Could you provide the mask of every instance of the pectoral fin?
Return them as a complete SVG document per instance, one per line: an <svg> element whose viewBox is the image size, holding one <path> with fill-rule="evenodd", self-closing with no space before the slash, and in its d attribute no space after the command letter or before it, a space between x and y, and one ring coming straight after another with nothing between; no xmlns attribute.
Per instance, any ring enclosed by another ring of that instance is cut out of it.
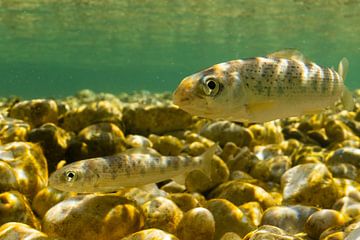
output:
<svg viewBox="0 0 360 240"><path fill-rule="evenodd" d="M183 185L185 185L185 179L186 181L187 172L186 174L182 174L174 177L172 179L177 183Z"/></svg>
<svg viewBox="0 0 360 240"><path fill-rule="evenodd" d="M261 112L263 111L268 110L275 107L275 102L273 101L267 101L265 102L256 102L247 104L245 107L248 113L251 115L254 113Z"/></svg>

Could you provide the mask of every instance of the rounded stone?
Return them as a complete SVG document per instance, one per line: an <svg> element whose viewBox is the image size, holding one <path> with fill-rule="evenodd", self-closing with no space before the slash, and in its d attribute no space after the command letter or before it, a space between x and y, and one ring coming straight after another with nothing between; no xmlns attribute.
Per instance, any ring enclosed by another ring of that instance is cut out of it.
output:
<svg viewBox="0 0 360 240"><path fill-rule="evenodd" d="M171 233L175 233L177 227L183 216L183 214L179 207L172 201L166 198L162 197L158 197L141 205L145 218L145 228L157 228L165 231Z"/></svg>
<svg viewBox="0 0 360 240"><path fill-rule="evenodd" d="M278 183L280 183L281 178L284 173L289 169L291 168L291 161L289 157L284 155L282 156L276 156L269 159L260 161L255 164L250 173L250 175L254 177L255 178L265 181L270 181Z"/></svg>
<svg viewBox="0 0 360 240"><path fill-rule="evenodd" d="M161 185L161 190L162 190L169 193L183 193L186 189L186 187L182 184L177 183L177 182L172 180L172 181L169 182L162 186Z"/></svg>
<svg viewBox="0 0 360 240"><path fill-rule="evenodd" d="M328 156L327 159L327 164L331 165L338 164L349 164L353 165L357 168L360 168L360 149L356 148L348 147L344 147L331 152Z"/></svg>
<svg viewBox="0 0 360 240"><path fill-rule="evenodd" d="M224 146L220 155L220 156L226 163L231 159L233 159L236 154L237 154L240 149L235 143L231 142L226 142Z"/></svg>
<svg viewBox="0 0 360 240"><path fill-rule="evenodd" d="M343 225L345 223L345 219L343 215L339 212L335 210L329 209L322 209L312 214L307 220L305 224L305 230L307 234L311 237L316 239L320 236L322 232L329 228Z"/></svg>
<svg viewBox="0 0 360 240"><path fill-rule="evenodd" d="M242 240L242 238L237 234L233 232L228 232L226 233L222 236L220 240Z"/></svg>
<svg viewBox="0 0 360 240"><path fill-rule="evenodd" d="M304 227L305 223L309 216L318 210L318 209L314 207L298 205L292 206L277 206L269 208L264 212L263 217L261 221L261 225L268 225L275 226L291 234L295 234L299 233L304 232Z"/></svg>
<svg viewBox="0 0 360 240"><path fill-rule="evenodd" d="M185 183L186 187L189 192L199 192L201 193L206 191L228 180L230 174L229 170L227 166L221 158L216 155L213 156L211 171L211 179L204 173L200 170L196 170L192 171L187 175Z"/></svg>
<svg viewBox="0 0 360 240"><path fill-rule="evenodd" d="M74 240L85 239L89 240L96 239L112 240L119 239L127 235L140 230L144 224L144 218L140 211L133 203L126 199L112 194L89 194L87 195L81 195L67 199L57 204L47 211L43 219L43 231L50 236L58 237L62 237L68 240Z"/></svg>
<svg viewBox="0 0 360 240"><path fill-rule="evenodd" d="M209 197L212 198L220 198L228 200L237 206L245 203L254 201L259 203L264 210L272 206L276 205L276 202L271 195L262 188L258 186L249 183L243 182L240 180L235 180L233 181L229 181L220 185L212 191L210 192Z"/></svg>
<svg viewBox="0 0 360 240"><path fill-rule="evenodd" d="M255 165L257 163L260 161L256 155L247 147L243 147L239 149L239 150L233 158L229 158L227 162L227 164L231 172L238 170L248 173L251 171L251 170Z"/></svg>
<svg viewBox="0 0 360 240"><path fill-rule="evenodd" d="M49 171L50 173L56 169L56 164L61 160L65 158L65 154L69 145L69 143L73 136L69 133L52 123L46 123L38 128L33 129L29 132L27 136L27 140L38 144L42 147L43 151L48 163Z"/></svg>
<svg viewBox="0 0 360 240"><path fill-rule="evenodd" d="M112 123L98 123L86 127L79 132L77 139L80 143L80 149L75 149L79 144L71 146L73 149L68 151L72 151L73 158L77 159L92 158L92 157L107 156L126 150L125 143L125 138L123 133L119 127ZM80 156L76 156L77 151Z"/></svg>
<svg viewBox="0 0 360 240"><path fill-rule="evenodd" d="M286 204L302 204L306 205L319 206L324 208L328 208L332 206L339 196L339 193L330 172L324 164L316 163L309 163L296 166L286 171L281 180L281 184L283 191L283 202Z"/></svg>
<svg viewBox="0 0 360 240"><path fill-rule="evenodd" d="M332 208L342 213L343 215L348 217L352 219L360 216L360 203L359 201L347 196L341 198L334 204Z"/></svg>
<svg viewBox="0 0 360 240"><path fill-rule="evenodd" d="M359 173L357 169L354 165L345 163L338 163L340 164L328 165L327 166L329 170L330 170L333 176L333 177L340 178L346 178L350 179L355 180L359 179Z"/></svg>
<svg viewBox="0 0 360 240"><path fill-rule="evenodd" d="M3 119L2 120L0 116L0 144L4 144L16 141L26 141L26 137L28 133L30 130L30 125L21 120L9 118Z"/></svg>
<svg viewBox="0 0 360 240"><path fill-rule="evenodd" d="M206 145L200 142L192 142L184 149L184 153L185 152L192 156L196 156L200 155L204 152L205 152L207 148Z"/></svg>
<svg viewBox="0 0 360 240"><path fill-rule="evenodd" d="M130 134L128 135L127 135L125 140L126 144L132 148L136 148L140 147L147 148L152 148L153 146L152 142L147 138L143 136L139 135L136 135Z"/></svg>
<svg viewBox="0 0 360 240"><path fill-rule="evenodd" d="M76 193L60 191L50 187L46 187L39 191L34 198L32 202L32 208L36 213L38 215L42 218L50 208L54 206L58 203L70 197L72 197L76 195Z"/></svg>
<svg viewBox="0 0 360 240"><path fill-rule="evenodd" d="M228 200L222 199L212 199L207 203L206 207L212 214L215 220L215 239L220 239L225 233L229 232L233 232L237 234L242 237L248 233L248 232L252 231L256 228L248 218L241 210Z"/></svg>
<svg viewBox="0 0 360 240"><path fill-rule="evenodd" d="M200 131L201 135L214 141L219 143L223 147L227 142L231 142L235 143L238 147L246 146L250 146L254 138L252 132L247 129L235 123L227 121L216 121L204 126Z"/></svg>
<svg viewBox="0 0 360 240"><path fill-rule="evenodd" d="M353 134L351 130L342 122L339 120L329 120L325 126L326 135L327 135L331 143L341 142L345 140L350 138Z"/></svg>
<svg viewBox="0 0 360 240"><path fill-rule="evenodd" d="M185 213L184 216L178 226L176 235L181 239L202 240L209 240L214 238L215 230L215 221L213 216L209 210L205 208L197 207L199 208L194 208Z"/></svg>
<svg viewBox="0 0 360 240"><path fill-rule="evenodd" d="M39 231L30 227L29 225L23 223L15 222L10 222L0 226L0 240L14 240L18 239L35 240L47 240L54 239L49 237L46 234Z"/></svg>
<svg viewBox="0 0 360 240"><path fill-rule="evenodd" d="M86 104L81 105L69 111L61 118L60 127L68 131L78 132L82 129L90 125L103 122L108 122L113 123L118 126L122 126L121 119L122 119L121 106L118 105L106 100L100 100L102 101L97 101Z"/></svg>
<svg viewBox="0 0 360 240"><path fill-rule="evenodd" d="M15 190L20 189L20 187L17 179L16 174L12 167L6 162L0 160L0 192L5 192L11 190ZM1 156L0 154L0 158L1 160Z"/></svg>
<svg viewBox="0 0 360 240"><path fill-rule="evenodd" d="M206 202L205 197L197 193L171 193L173 194L169 194L168 198L174 202L183 212L186 212L194 208L199 207L200 207Z"/></svg>
<svg viewBox="0 0 360 240"><path fill-rule="evenodd" d="M253 145L261 145L274 144L278 144L284 141L284 137L282 133L282 129L281 126L274 121L269 121L271 122L266 122L262 124L255 124L251 125L248 129L249 129L253 136L256 136L253 141Z"/></svg>
<svg viewBox="0 0 360 240"><path fill-rule="evenodd" d="M25 197L21 193L14 191L6 192L0 193L0 225L9 222L20 222L28 225L36 229L40 229L41 227L39 220L37 219L35 215L32 211L29 203Z"/></svg>
<svg viewBox="0 0 360 240"><path fill-rule="evenodd" d="M140 231L134 233L126 237L121 239L122 240L160 240L164 239L169 240L180 240L175 236L159 229L151 228L152 229L147 229Z"/></svg>
<svg viewBox="0 0 360 240"><path fill-rule="evenodd" d="M134 107L130 106L124 108L123 113L124 114L123 119L127 132L133 134L147 135L151 134L155 134L162 135L166 133L179 130L183 130L189 127L193 121L192 116L173 105L148 105L146 106L136 106Z"/></svg>
<svg viewBox="0 0 360 240"><path fill-rule="evenodd" d="M247 203L240 205L239 208L251 221L255 226L259 226L261 222L261 220L263 216L263 210L258 202L247 202Z"/></svg>
<svg viewBox="0 0 360 240"><path fill-rule="evenodd" d="M270 240L290 240L288 239L295 240L302 240L302 238L296 237L294 237L288 234L283 230L274 226L266 225L262 225L264 226L261 226L257 229L247 234L243 239L244 240Z"/></svg>
<svg viewBox="0 0 360 240"><path fill-rule="evenodd" d="M183 143L180 140L173 136L169 135L162 136L158 136L154 134L150 134L149 136L149 140L153 143L153 148L156 150L161 154L167 156L175 156L179 155L183 147Z"/></svg>
<svg viewBox="0 0 360 240"><path fill-rule="evenodd" d="M37 127L45 123L57 123L58 119L58 108L56 103L54 100L42 99L34 99L36 100L22 101L16 104L11 108L9 113L9 117L20 119L28 123L33 127Z"/></svg>
<svg viewBox="0 0 360 240"><path fill-rule="evenodd" d="M47 162L40 147L36 144L25 142L13 142L1 146L0 155L0 161L3 161L1 171L7 171L4 174L5 180L9 180L8 185L4 182L2 182L2 188L5 189L17 190L23 194L31 200L36 194L36 193L47 185L48 177ZM15 175L16 181L13 179Z"/></svg>

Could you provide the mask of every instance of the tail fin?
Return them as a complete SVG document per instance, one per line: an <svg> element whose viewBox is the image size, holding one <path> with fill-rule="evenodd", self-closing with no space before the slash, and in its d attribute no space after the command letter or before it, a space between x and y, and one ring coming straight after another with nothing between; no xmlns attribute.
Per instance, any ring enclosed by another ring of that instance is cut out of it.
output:
<svg viewBox="0 0 360 240"><path fill-rule="evenodd" d="M202 171L211 179L212 161L214 153L215 154L219 147L218 144L213 144L210 148L205 151L201 156L199 156L202 160Z"/></svg>
<svg viewBox="0 0 360 240"><path fill-rule="evenodd" d="M354 109L354 100L351 92L344 86L344 88L342 96L341 101L343 105L346 110L351 111ZM349 68L349 61L345 58L341 58L343 59L339 62L338 71L339 74L342 78L344 82Z"/></svg>

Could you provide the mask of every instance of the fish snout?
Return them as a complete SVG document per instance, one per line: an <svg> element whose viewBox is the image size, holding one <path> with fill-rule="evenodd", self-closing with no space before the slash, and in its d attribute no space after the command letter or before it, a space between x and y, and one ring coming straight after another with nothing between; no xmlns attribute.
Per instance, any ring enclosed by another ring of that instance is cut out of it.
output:
<svg viewBox="0 0 360 240"><path fill-rule="evenodd" d="M193 77L191 76L183 79L175 91L174 91L172 100L175 105L181 106L189 102L193 99L193 94L195 85L195 81Z"/></svg>

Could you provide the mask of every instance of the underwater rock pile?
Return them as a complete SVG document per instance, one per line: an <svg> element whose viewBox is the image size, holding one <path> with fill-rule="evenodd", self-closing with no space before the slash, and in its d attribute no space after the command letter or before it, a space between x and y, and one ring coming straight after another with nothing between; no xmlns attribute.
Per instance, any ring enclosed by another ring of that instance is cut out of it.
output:
<svg viewBox="0 0 360 240"><path fill-rule="evenodd" d="M192 116L172 105L170 93L152 94L145 92L115 96L110 94L97 94L85 89L72 97L56 100L42 99L22 101L4 100L0 105L0 239L64 239L68 240L97 239L149 240L162 239L184 240L289 239L356 239L360 232L360 196L360 90L354 92L357 103L355 112L328 110L321 114L273 121L262 124L241 124L224 121L213 121ZM139 187L129 188L119 188L119 192L109 193L78 194L71 192L63 192L47 186L49 174L64 164L87 158L112 155L134 147L149 147L164 155L175 156L185 153L192 156L198 156L215 143L219 143L221 150L214 154L210 180L203 172L196 170L188 174L184 186L171 180L159 183L151 189Z"/></svg>

